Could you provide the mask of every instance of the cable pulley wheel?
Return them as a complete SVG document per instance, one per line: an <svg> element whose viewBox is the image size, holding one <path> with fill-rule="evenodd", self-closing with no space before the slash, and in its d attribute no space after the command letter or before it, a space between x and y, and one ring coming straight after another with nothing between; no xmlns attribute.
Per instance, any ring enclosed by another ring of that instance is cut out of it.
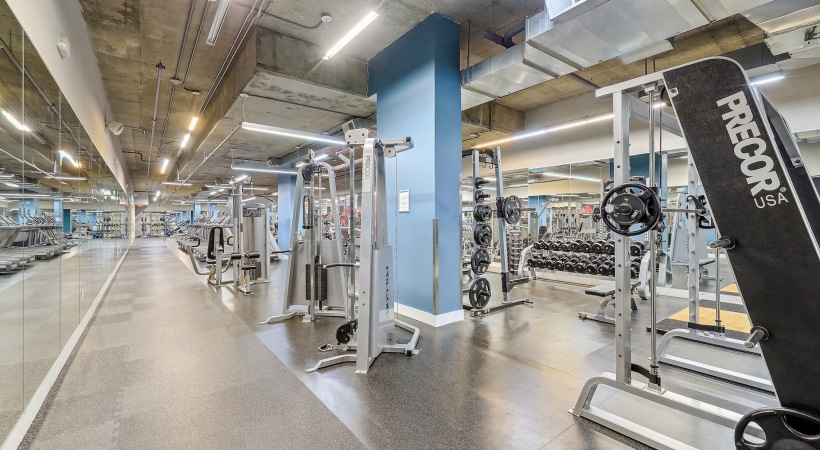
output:
<svg viewBox="0 0 820 450"><path fill-rule="evenodd" d="M492 240L492 229L487 223L481 223L476 225L473 235L474 241L477 244L482 247L485 247L491 244Z"/></svg>
<svg viewBox="0 0 820 450"><path fill-rule="evenodd" d="M474 219L478 222L483 223L491 220L492 216L492 209L489 205L477 204L474 209Z"/></svg>
<svg viewBox="0 0 820 450"><path fill-rule="evenodd" d="M477 278L472 284L469 291L469 299L472 307L478 309L482 309L486 307L489 302L491 295L490 284L486 278Z"/></svg>
<svg viewBox="0 0 820 450"><path fill-rule="evenodd" d="M471 268L474 273L478 275L482 275L487 272L490 262L491 262L489 254L486 249L478 249L471 258Z"/></svg>
<svg viewBox="0 0 820 450"><path fill-rule="evenodd" d="M606 227L615 233L624 236L634 236L642 234L656 227L662 215L662 210L659 198L651 188L639 183L627 183L614 188L605 195L600 206L602 219Z"/></svg>
<svg viewBox="0 0 820 450"><path fill-rule="evenodd" d="M502 207L502 213L505 220L509 225L514 225L520 222L521 216L521 211L522 205L521 201L518 197L514 195L510 195L503 200Z"/></svg>

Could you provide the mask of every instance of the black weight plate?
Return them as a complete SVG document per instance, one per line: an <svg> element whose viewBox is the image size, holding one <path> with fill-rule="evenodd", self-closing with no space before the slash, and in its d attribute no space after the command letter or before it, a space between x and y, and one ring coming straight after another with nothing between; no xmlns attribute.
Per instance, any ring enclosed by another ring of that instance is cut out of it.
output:
<svg viewBox="0 0 820 450"><path fill-rule="evenodd" d="M490 285L487 279L483 278L477 278L472 284L469 291L469 299L472 307L478 309L483 309L489 302L491 295Z"/></svg>
<svg viewBox="0 0 820 450"><path fill-rule="evenodd" d="M487 193L480 189L476 189L474 192L474 201L476 205L483 203L486 198L490 197L490 194Z"/></svg>
<svg viewBox="0 0 820 450"><path fill-rule="evenodd" d="M478 249L473 255L471 259L471 267L472 271L478 275L482 275L487 272L490 262L490 257L488 252L484 249Z"/></svg>
<svg viewBox="0 0 820 450"><path fill-rule="evenodd" d="M481 223L477 224L474 230L474 240L479 246L484 247L490 245L492 241L492 229L487 223Z"/></svg>
<svg viewBox="0 0 820 450"><path fill-rule="evenodd" d="M521 210L522 206L521 201L517 196L512 195L504 199L503 206L503 215L508 224L515 225L520 221L521 217Z"/></svg>
<svg viewBox="0 0 820 450"><path fill-rule="evenodd" d="M477 204L474 209L474 219L478 222L483 223L491 220L492 216L492 209L489 205Z"/></svg>

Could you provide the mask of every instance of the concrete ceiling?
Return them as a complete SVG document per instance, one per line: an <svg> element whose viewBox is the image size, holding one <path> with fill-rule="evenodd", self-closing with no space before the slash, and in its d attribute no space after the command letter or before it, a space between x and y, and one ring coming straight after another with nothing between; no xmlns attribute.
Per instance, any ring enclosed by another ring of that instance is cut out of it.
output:
<svg viewBox="0 0 820 450"><path fill-rule="evenodd" d="M269 158L298 157L307 151L299 140L266 137L235 129L242 120L319 133L334 133L348 120L371 116L375 111L374 100L365 98L363 76L354 76L366 61L434 11L461 23L461 68L472 65L505 49L483 38L487 28L502 33L543 8L543 0L434 0L400 0L377 2L372 0L276 2L263 0L264 10L246 45L238 49L228 75L214 88L216 77L255 1L234 0L215 47L204 44L216 8L205 0L167 2L156 0L80 0L115 119L130 127L119 137L138 191L156 191L163 182L179 178L207 182L232 176L231 163L263 164ZM675 49L654 58L656 70L760 43L765 36L759 28L738 15L675 37ZM511 120L505 124L466 120L462 130L464 147L511 133L524 121L522 113L591 92L589 88L567 77L561 77L499 99L494 104L508 109ZM625 65L615 58L577 72L580 77L601 86L632 78L654 68L641 62ZM323 52L370 10L379 10L380 17L332 61L320 62ZM186 149L179 150L179 143L193 115L203 116ZM153 145L150 147L158 62L165 64L159 91ZM165 189L179 198L200 190L200 186ZM177 163L164 175L159 173L164 157ZM209 93L214 94L206 109L201 106ZM331 23L321 23L323 14L333 17ZM271 183L271 178L257 175L261 182ZM248 94L247 98L238 98L239 92ZM185 25L192 10L189 28ZM203 33L196 39L200 25Z"/></svg>

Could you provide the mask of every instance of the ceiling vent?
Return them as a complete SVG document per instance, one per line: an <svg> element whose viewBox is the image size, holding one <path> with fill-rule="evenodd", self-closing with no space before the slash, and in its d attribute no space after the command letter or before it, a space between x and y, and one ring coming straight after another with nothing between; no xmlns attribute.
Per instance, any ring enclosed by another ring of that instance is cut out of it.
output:
<svg viewBox="0 0 820 450"><path fill-rule="evenodd" d="M551 21L562 22L567 21L604 3L610 0L545 0L547 12Z"/></svg>

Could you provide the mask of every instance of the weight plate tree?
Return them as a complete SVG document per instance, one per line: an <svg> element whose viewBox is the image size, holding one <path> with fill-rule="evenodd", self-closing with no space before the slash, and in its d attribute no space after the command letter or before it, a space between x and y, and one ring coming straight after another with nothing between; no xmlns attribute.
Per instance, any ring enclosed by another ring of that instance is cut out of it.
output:
<svg viewBox="0 0 820 450"><path fill-rule="evenodd" d="M476 221L473 237L475 242L474 251L471 261L471 268L474 273L479 276L485 274L491 261L488 251L484 248L492 244L492 229L488 222L492 216L492 209L487 205L481 203L491 195L480 189L489 182L485 179L474 175L474 217ZM487 279L478 276L469 288L469 300L472 307L478 309L483 309L489 302L491 295L490 285Z"/></svg>

